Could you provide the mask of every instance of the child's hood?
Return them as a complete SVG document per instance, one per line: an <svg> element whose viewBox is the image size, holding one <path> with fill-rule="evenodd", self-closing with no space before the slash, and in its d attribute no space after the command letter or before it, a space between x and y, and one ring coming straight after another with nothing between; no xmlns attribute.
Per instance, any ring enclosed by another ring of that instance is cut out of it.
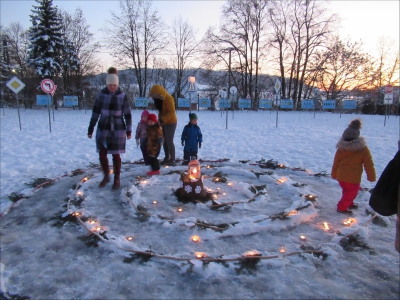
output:
<svg viewBox="0 0 400 300"><path fill-rule="evenodd" d="M345 139L340 139L337 144L336 147L338 150L351 151L358 151L363 149L367 146L364 137L360 137L350 142L348 141L343 140Z"/></svg>

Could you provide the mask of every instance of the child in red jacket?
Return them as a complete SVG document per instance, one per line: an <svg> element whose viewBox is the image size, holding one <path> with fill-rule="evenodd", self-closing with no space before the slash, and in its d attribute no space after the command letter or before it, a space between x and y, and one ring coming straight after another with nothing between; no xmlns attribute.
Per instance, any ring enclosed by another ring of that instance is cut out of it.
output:
<svg viewBox="0 0 400 300"><path fill-rule="evenodd" d="M160 174L160 165L158 160L158 156L163 143L163 132L155 114L149 114L147 120L148 124L147 131L147 152L149 160L150 165L152 170L146 173L147 175L151 176Z"/></svg>

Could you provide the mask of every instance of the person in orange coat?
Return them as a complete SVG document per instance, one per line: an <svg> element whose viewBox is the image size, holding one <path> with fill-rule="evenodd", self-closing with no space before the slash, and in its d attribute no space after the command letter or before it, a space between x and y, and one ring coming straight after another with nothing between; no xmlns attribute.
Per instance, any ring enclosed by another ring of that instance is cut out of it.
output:
<svg viewBox="0 0 400 300"><path fill-rule="evenodd" d="M163 165L172 166L176 165L175 160L175 152L174 137L177 126L177 117L175 109L175 101L173 97L167 92L165 88L160 85L156 84L151 87L148 96L153 98L155 106L159 113L158 118L159 122L162 127L163 133L165 140L163 145L164 151L165 156L162 162Z"/></svg>
<svg viewBox="0 0 400 300"><path fill-rule="evenodd" d="M372 156L364 138L359 136L362 125L361 119L353 119L343 133L342 137L336 145L337 150L334 159L331 172L331 177L337 180L342 189L342 196L337 205L337 212L351 215L353 213L350 209L355 209L359 207L354 201L360 188L361 178L364 166L367 176L367 180L371 182L376 181L376 174Z"/></svg>

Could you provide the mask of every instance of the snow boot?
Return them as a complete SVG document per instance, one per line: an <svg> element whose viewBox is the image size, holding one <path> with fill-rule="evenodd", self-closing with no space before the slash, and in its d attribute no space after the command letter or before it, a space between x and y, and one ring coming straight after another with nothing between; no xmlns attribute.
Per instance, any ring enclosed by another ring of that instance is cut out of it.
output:
<svg viewBox="0 0 400 300"><path fill-rule="evenodd" d="M114 182L112 188L113 189L118 189L120 186L120 181L121 163L121 159L120 157L118 158L113 158L113 162L114 178Z"/></svg>
<svg viewBox="0 0 400 300"><path fill-rule="evenodd" d="M102 181L100 182L99 187L103 188L110 180L109 177L109 162L107 157L100 159L100 164L102 168L104 176Z"/></svg>
<svg viewBox="0 0 400 300"><path fill-rule="evenodd" d="M348 210L341 210L337 209L337 212L344 214L351 215L354 213L352 211L347 209Z"/></svg>
<svg viewBox="0 0 400 300"><path fill-rule="evenodd" d="M146 173L148 176L159 175L160 173L160 171L158 170L154 170L156 171L150 171Z"/></svg>

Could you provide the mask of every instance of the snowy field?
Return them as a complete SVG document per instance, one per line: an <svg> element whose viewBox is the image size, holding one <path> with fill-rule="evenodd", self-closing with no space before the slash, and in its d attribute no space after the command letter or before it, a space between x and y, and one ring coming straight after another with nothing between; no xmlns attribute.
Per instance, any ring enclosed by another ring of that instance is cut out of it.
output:
<svg viewBox="0 0 400 300"><path fill-rule="evenodd" d="M278 119L275 111L245 112L226 113L201 111L197 112L204 142L199 152L205 187L217 198L204 203L180 203L172 193L179 187L179 173L188 168L180 165L161 169L161 175L145 179L149 167L136 163L142 158L133 138L127 142L127 153L122 155L121 189L112 191L111 184L100 190L98 185L102 178L94 141L86 136L91 112L66 110L50 111L51 133L48 110L20 110L22 131L20 132L17 109L1 110L1 271L0 286L2 295L15 297L22 296L38 299L311 299L399 299L399 254L394 250L395 217L375 216L368 204L369 190L375 186L363 176L360 191L356 200L360 207L351 219L336 212L336 204L342 193L338 183L329 177L338 139L351 120L359 116L363 122L361 133L365 138L373 156L378 177L396 152L399 138L399 117L389 116L384 127L384 116L322 113L304 112L279 112ZM178 111L178 125L175 137L177 158L183 158L183 148L180 144L180 135L188 120L188 112ZM141 111L133 110L134 129L139 120ZM39 183L50 182L37 189Z"/></svg>

